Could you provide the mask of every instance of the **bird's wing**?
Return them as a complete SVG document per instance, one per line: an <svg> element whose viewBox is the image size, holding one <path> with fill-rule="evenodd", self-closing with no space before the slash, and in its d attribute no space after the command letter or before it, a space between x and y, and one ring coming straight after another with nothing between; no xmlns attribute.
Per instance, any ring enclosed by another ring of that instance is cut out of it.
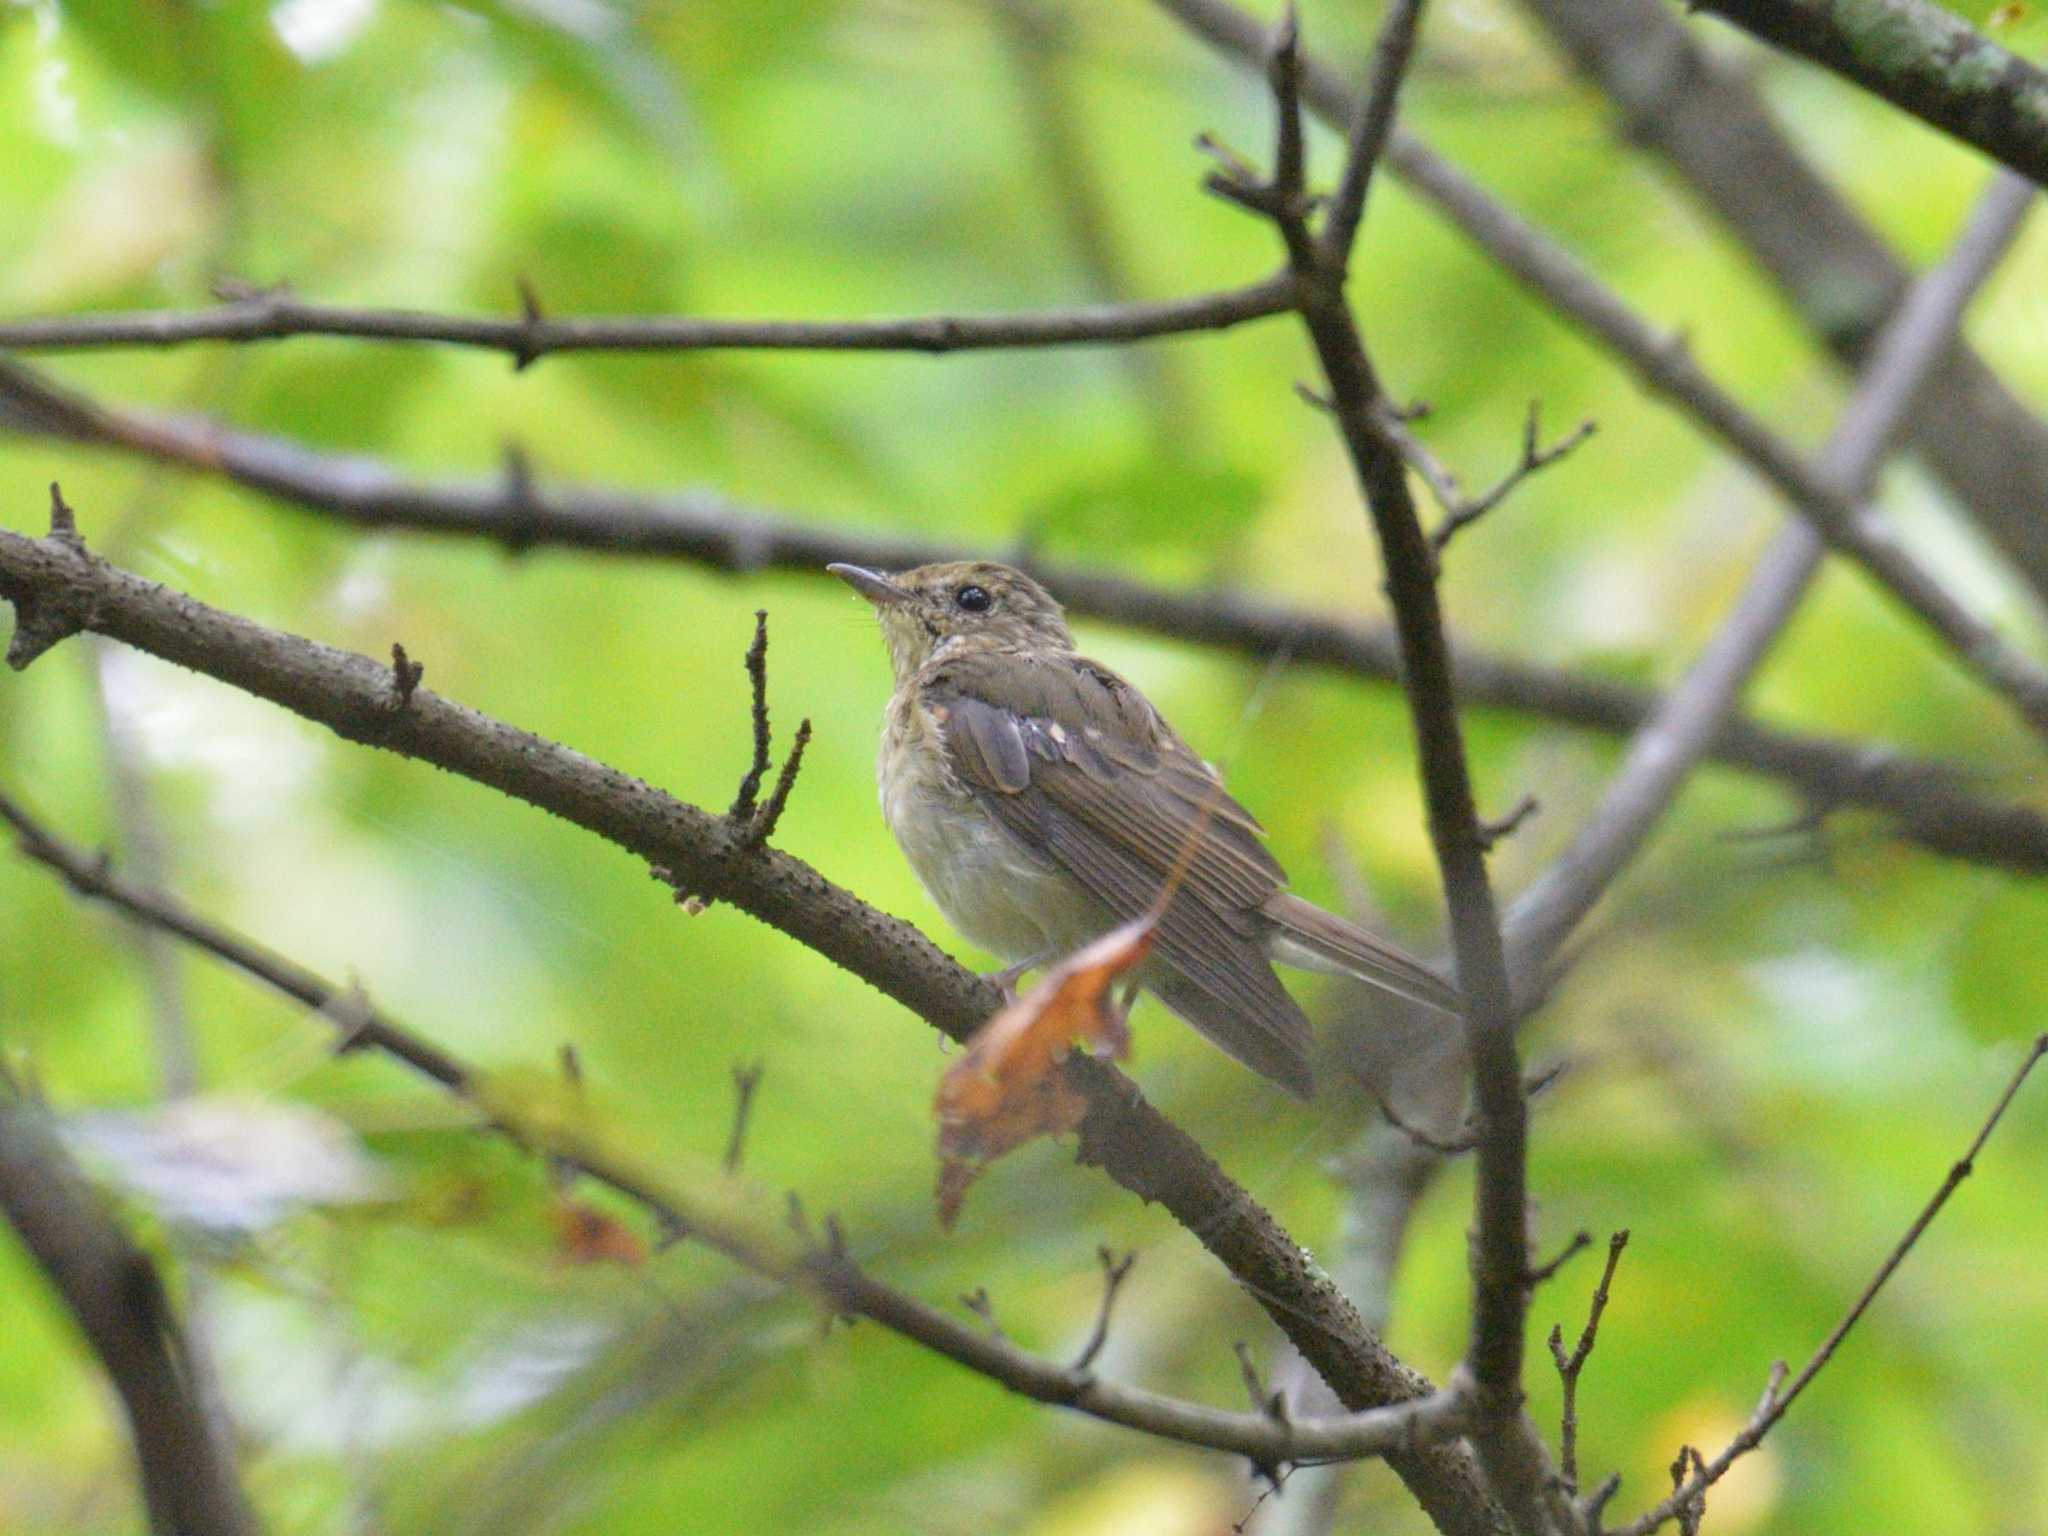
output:
<svg viewBox="0 0 2048 1536"><path fill-rule="evenodd" d="M1121 917L1133 916L1153 901L1168 873L1186 858L1182 886L1242 932L1257 932L1252 916L1287 882L1284 870L1265 848L1257 821L1225 791L1218 776L1163 721L1139 692L1103 666L1069 654L972 653L940 662L923 691L927 700L948 710L943 728L956 773L996 799L998 814L1035 849L1054 852L1045 842L1053 818L1068 820L1129 865L1135 886L1104 895Z"/></svg>
<svg viewBox="0 0 2048 1536"><path fill-rule="evenodd" d="M1013 653L972 653L941 659L922 681L921 696L939 722L953 769L1019 841L1069 874L1122 922L1152 906L1174 867L1187 856L1182 883L1157 928L1156 955L1207 999L1201 1010L1178 1007L1226 1050L1289 1085L1306 1085L1307 1022L1275 977L1266 954L1262 905L1285 885L1284 871L1264 848L1256 820L1225 793L1215 774L1170 730L1135 689L1107 669L1074 656L1031 657Z"/></svg>

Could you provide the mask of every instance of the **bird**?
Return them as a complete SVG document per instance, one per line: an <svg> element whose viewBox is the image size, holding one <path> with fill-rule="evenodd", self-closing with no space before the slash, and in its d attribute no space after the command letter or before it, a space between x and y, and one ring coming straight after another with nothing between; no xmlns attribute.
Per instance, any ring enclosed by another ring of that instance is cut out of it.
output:
<svg viewBox="0 0 2048 1536"><path fill-rule="evenodd" d="M1303 1100L1314 1094L1310 1024L1275 972L1274 964L1345 975L1450 1015L1463 1011L1457 989L1404 951L1293 894L1256 821L1132 683L1077 651L1060 603L1032 577L998 562L930 563L892 574L842 562L826 567L875 607L891 662L895 687L885 711L877 774L882 814L933 903L964 937L1011 963L997 978L1007 991L1024 971L1078 948L1154 906L1177 866L1184 872L1161 916L1138 983L1226 1053Z"/></svg>

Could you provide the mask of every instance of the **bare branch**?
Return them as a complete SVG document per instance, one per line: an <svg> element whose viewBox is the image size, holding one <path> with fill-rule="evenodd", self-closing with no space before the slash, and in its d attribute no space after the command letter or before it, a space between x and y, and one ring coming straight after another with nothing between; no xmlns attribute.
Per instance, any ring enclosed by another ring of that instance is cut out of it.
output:
<svg viewBox="0 0 2048 1536"><path fill-rule="evenodd" d="M1612 1282L1630 1233L1624 1228L1611 1235L1608 1257L1601 1277L1593 1293L1585 1325L1573 1350L1567 1355L1563 1347L1561 1326L1554 1326L1547 1340L1562 1382L1562 1398L1559 1470L1567 1494L1576 1496L1578 1489L1577 1441L1578 1433L1577 1391L1581 1375L1596 1342L1599 1325L1609 1300ZM1589 1529L1597 1529L1597 1521L1588 1521Z"/></svg>
<svg viewBox="0 0 2048 1536"><path fill-rule="evenodd" d="M1446 517L1431 536L1431 548L1439 558L1452 539L1465 528L1480 520L1502 503L1523 481L1567 456L1595 432L1596 424L1590 417L1546 448L1540 444L1540 403L1532 402L1526 419L1519 461L1493 487L1474 499L1462 500L1455 493L1455 481L1451 481L1453 496L1447 500L1442 498L1442 487L1432 480L1432 489L1437 491Z"/></svg>
<svg viewBox="0 0 2048 1536"><path fill-rule="evenodd" d="M370 458L322 454L284 439L234 431L212 421L114 409L55 388L28 370L0 359L0 395L21 409L0 425L59 433L232 479L252 489L368 527L483 536L523 549L542 542L620 554L672 556L731 573L778 569L817 575L834 559L894 570L976 553L929 541L871 536L774 517L701 493L653 497L601 488L516 489L502 482L419 483ZM1878 746L1773 730L1735 716L1713 742L1715 760L1784 779L1815 807L1866 806L1898 819L1901 834L1946 855L2031 872L2048 872L2048 821L2027 807L1992 805L1964 792L1966 772ZM1266 659L1285 654L1296 661L1390 682L1400 674L1392 632L1226 592L1177 593L1089 570L1031 563L1074 613ZM1594 730L1628 733L1649 717L1656 697L1610 681L1577 677L1499 656L1460 649L1454 653L1459 694L1467 703L1536 714Z"/></svg>
<svg viewBox="0 0 2048 1536"><path fill-rule="evenodd" d="M1344 297L1342 276L1317 260L1298 201L1241 183L1242 203L1271 219L1290 257L1300 317L1316 353L1338 428L1377 536L1401 649L1405 691L1415 732L1428 825L1443 879L1459 988L1466 1001L1466 1037L1479 1120L1472 1330L1464 1368L1474 1381L1476 1424L1472 1439L1491 1484L1517 1529L1543 1531L1555 1524L1542 1448L1522 1410L1521 1371L1527 1290L1526 1171L1527 1110L1514 1040L1514 1004L1465 752L1436 582L1436 565L1410 494L1403 457L1382 426L1386 397ZM1294 36L1283 26L1269 72L1282 121L1293 114ZM1361 127L1353 142L1366 142L1371 129Z"/></svg>
<svg viewBox="0 0 2048 1536"><path fill-rule="evenodd" d="M1434 203L1493 258L1633 367L1645 384L1734 451L1849 558L1945 644L1950 654L2007 702L2037 733L2048 734L2048 673L2000 636L1899 541L1894 531L1863 505L1864 493L1850 495L1707 376L1687 353L1637 315L1570 253L1502 206L1427 146L1397 130L1387 146L1387 163L1417 194ZM1257 25L1226 0L1156 0L1200 36L1246 63L1261 56ZM1302 101L1324 118L1342 123L1353 117L1353 95L1336 74L1312 59L1303 59Z"/></svg>
<svg viewBox="0 0 2048 1536"><path fill-rule="evenodd" d="M518 320L308 304L281 290L266 291L207 310L138 312L0 321L0 349L22 352L175 346L199 342L251 343L303 336L333 336L378 341L432 343L503 351L522 369L545 355L572 351L675 352L740 349L944 353L972 350L1114 345L1229 328L1286 311L1289 284L1274 277L1244 287L1175 300L1082 306L1038 312L825 321L717 320L670 317L547 318L525 288Z"/></svg>
<svg viewBox="0 0 2048 1536"><path fill-rule="evenodd" d="M0 1082L0 1208L57 1293L110 1377L125 1410L151 1529L159 1536L252 1536L260 1529L241 1487L231 1446L214 1430L198 1394L178 1322L154 1263L107 1216L48 1125L46 1112Z"/></svg>
<svg viewBox="0 0 2048 1536"><path fill-rule="evenodd" d="M731 1145L723 1169L692 1168L686 1159L666 1158L681 1171L657 1171L608 1141L576 1103L576 1084L566 1085L567 1104L536 1111L519 1095L497 1095L490 1078L458 1064L447 1074L422 1067L443 1053L380 1015L353 1039L392 1055L478 1107L494 1126L539 1158L597 1180L647 1209L665 1230L688 1233L767 1278L815 1290L838 1311L864 1316L1029 1398L1059 1405L1166 1439L1250 1457L1261 1465L1401 1453L1460 1433L1466 1407L1457 1393L1432 1393L1391 1407L1300 1422L1263 1410L1240 1415L1101 1381L1089 1369L1106 1335L1110 1305L1134 1258L1113 1259L1104 1249L1105 1293L1090 1346L1073 1367L1047 1362L1009 1345L991 1323L987 1335L967 1329L935 1309L872 1278L854 1262L835 1219L827 1216L819 1244L793 1192L784 1223L766 1215L773 1201L741 1184ZM30 1111L0 1104L0 1205L30 1233L45 1219L47 1158L16 1166ZM191 938L199 920L163 921L182 906L161 892L133 890L109 879L92 893L114 901L136 919ZM0 801L34 857L64 873L82 858L14 807ZM228 934L205 946L223 959L262 952L252 941ZM215 1522L163 1526L166 1536L254 1529ZM189 1458L171 1469L180 1477L201 1477L207 1469ZM735 1072L744 1107L758 1074ZM986 1293L977 1293L969 1308L988 1319ZM25 1207L22 1184L29 1172L38 1175Z"/></svg>
<svg viewBox="0 0 2048 1536"><path fill-rule="evenodd" d="M957 965L917 930L868 906L800 861L774 848L746 848L733 824L576 753L419 689L402 716L388 711L389 671L369 659L264 628L129 574L55 539L32 539L0 529L0 598L74 605L83 626L273 701L352 740L440 766L559 815L670 871L676 881L750 913L876 986L956 1039L967 1039L1001 1004L995 987ZM1226 1267L1354 1410L1434 1396L1432 1385L1389 1354L1325 1277L1302 1266L1300 1246L1184 1132L1160 1115L1122 1074L1092 1059L1072 1062L1068 1076L1092 1107L1080 1130L1080 1155L1141 1197L1160 1203ZM1491 1516L1469 1460L1456 1445L1430 1443L1388 1451L1387 1459L1444 1528L1458 1536L1487 1534Z"/></svg>
<svg viewBox="0 0 2048 1536"><path fill-rule="evenodd" d="M1868 365L1871 346L1909 285L1910 272L1859 214L1798 152L1766 108L1747 70L1706 50L1661 0L1523 0L1587 75L1615 100L1628 141L1658 156L1727 227L1777 283L1816 339L1852 370ZM1930 378L1906 427L1913 446L2040 599L2048 600L2048 520L2033 514L2048 479L2048 422L2033 414L1960 338Z"/></svg>
<svg viewBox="0 0 2048 1536"><path fill-rule="evenodd" d="M733 1119L722 1164L728 1174L738 1173L742 1166L748 1130L756 1095L765 1070L765 1063L757 1061L749 1065L733 1065L732 1072L735 1094Z"/></svg>
<svg viewBox="0 0 2048 1536"><path fill-rule="evenodd" d="M1127 1251L1119 1260L1106 1245L1098 1248L1098 1257L1103 1273L1103 1290L1094 1325L1088 1338L1072 1366L1075 1372L1087 1372L1107 1342L1111 1314L1115 1300L1137 1257L1136 1250Z"/></svg>
<svg viewBox="0 0 2048 1536"><path fill-rule="evenodd" d="M1965 1151L1889 1253L1857 1299L1787 1387L1783 1385L1786 1366L1776 1363L1760 1402L1743 1430L1710 1462L1701 1462L1693 1452L1694 1470L1673 1495L1630 1524L1617 1529L1613 1536L1644 1536L1698 1508L1705 1492L1741 1457L1756 1447L1836 1354L1842 1343L1963 1181L1974 1171L1974 1164L2024 1082L2048 1050L2048 1034L2042 1034L2030 1047Z"/></svg>
<svg viewBox="0 0 2048 1536"><path fill-rule="evenodd" d="M1320 240L1323 260L1340 274L1346 270L1369 194L1371 179L1392 135L1398 96L1410 62L1419 25L1423 0L1392 0L1373 49L1364 102L1351 120L1344 171L1330 201Z"/></svg>
<svg viewBox="0 0 2048 1536"><path fill-rule="evenodd" d="M1795 524L1782 532L1759 562L1734 609L1653 718L1641 729L1593 816L1557 861L1514 904L1507 919L1516 976L1525 987L1633 857L1663 816L1806 593L1825 550L1813 526ZM1922 379L1946 349L1966 303L2006 248L2027 205L2003 180L1988 190L1951 256L1917 285L1876 350L1876 358L1821 455L1825 474L1846 496L1860 496L1872 480Z"/></svg>

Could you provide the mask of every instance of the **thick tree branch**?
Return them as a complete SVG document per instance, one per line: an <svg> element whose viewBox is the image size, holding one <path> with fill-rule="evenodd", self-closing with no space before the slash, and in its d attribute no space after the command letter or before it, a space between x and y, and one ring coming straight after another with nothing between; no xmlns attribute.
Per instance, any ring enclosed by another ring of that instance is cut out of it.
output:
<svg viewBox="0 0 2048 1536"><path fill-rule="evenodd" d="M1580 68L1614 100L1629 138L1658 156L1755 256L1817 338L1854 371L1867 366L1875 340L1907 289L1911 274L1850 205L1808 164L1774 123L1748 76L1711 56L1659 0L1523 0ZM1964 342L1956 341L1927 382L1907 427L1914 447L2039 598L2048 602L2048 521L2036 513L2048 480L2048 425L2011 393Z"/></svg>
<svg viewBox="0 0 2048 1536"><path fill-rule="evenodd" d="M2048 1050L2048 1034L2041 1035L2033 1043L1960 1160L1953 1164L1943 1182L1910 1224L1851 1307L1788 1385L1783 1385L1784 1363L1775 1366L1762 1400L1741 1432L1711 1462L1695 1458L1696 1469L1667 1499L1632 1523L1616 1529L1611 1536L1647 1536L1698 1504L1703 1495L1742 1456L1755 1448L1788 1411L1791 1405L1829 1363L1850 1332L1962 1182L1974 1171L1974 1163L2025 1080Z"/></svg>
<svg viewBox="0 0 2048 1536"><path fill-rule="evenodd" d="M1671 806L1685 781L1806 594L1825 553L1819 535L1809 524L1783 530L1759 563L1731 614L1636 738L1595 813L1564 853L1515 904L1508 919L1517 979L1527 991L1555 949L1632 859ZM1872 483L1927 372L1948 347L1966 304L2005 252L2031 200L2032 189L2020 179L2000 177L1985 194L1952 254L1915 286L1875 350L1871 366L1821 455L1821 472L1848 498L1861 497Z"/></svg>
<svg viewBox="0 0 2048 1536"><path fill-rule="evenodd" d="M1695 7L1713 12L1769 43L1841 75L1927 123L1975 147L2038 185L2048 186L2048 73L1989 40L1953 13L1927 0L1695 0Z"/></svg>
<svg viewBox="0 0 2048 1536"><path fill-rule="evenodd" d="M995 986L960 967L913 927L870 907L804 863L771 847L749 846L742 828L579 754L454 703L421 686L401 700L388 667L361 656L267 629L111 566L86 551L74 533L35 539L0 530L0 594L35 619L18 630L10 658L21 664L67 632L90 629L274 702L351 740L443 767L570 820L665 870L677 883L746 911L863 978L956 1039L965 1039L1001 1006ZM1270 1215L1113 1068L1083 1059L1072 1070L1092 1109L1081 1129L1081 1155L1143 1198L1159 1202L1225 1266L1322 1373L1348 1409L1382 1407L1432 1395L1431 1384L1386 1352L1343 1298ZM1395 1450L1387 1458L1444 1531L1490 1533L1494 1522L1468 1458L1454 1444Z"/></svg>
<svg viewBox="0 0 2048 1536"><path fill-rule="evenodd" d="M0 348L21 352L171 346L200 342L255 342L310 335L453 345L504 351L522 367L547 354L572 351L677 352L733 349L875 351L937 354L971 350L1113 345L1228 328L1283 312L1289 305L1289 284L1276 277L1244 287L1177 300L1082 306L1037 312L820 321L710 320L673 317L546 317L534 309L520 319L446 315L406 310L353 308L306 303L279 289L250 294L208 310L137 312L0 321Z"/></svg>
<svg viewBox="0 0 2048 1536"><path fill-rule="evenodd" d="M281 438L235 431L205 418L177 417L105 406L0 358L0 424L134 452L151 460L224 476L250 489L366 527L493 539L519 550L542 544L620 554L685 559L714 570L746 574L775 568L815 575L836 559L888 570L985 553L930 541L806 524L739 506L707 493L653 495L601 488L541 486L529 475L498 481L417 482L370 458L322 453ZM2048 821L2025 807L1994 805L1967 792L1967 772L1879 746L1779 731L1736 716L1715 739L1709 755L1725 764L1782 779L1816 807L1861 806L1896 819L1900 834L1945 855L2036 873L2048 872ZM1033 560L1028 564L1075 613L1187 641L1391 682L1400 675L1392 631L1220 591L1177 593L1094 571ZM1453 653L1459 692L1466 704L1532 714L1594 730L1624 734L1639 727L1657 705L1655 694L1472 650Z"/></svg>
<svg viewBox="0 0 2048 1536"><path fill-rule="evenodd" d="M203 917L166 892L118 876L107 863L60 839L2 795L0 817L16 828L24 853L56 872L81 897L105 902L148 931L175 935L307 1005L335 1028L339 1050L377 1049L493 1115L493 1124L537 1156L571 1163L582 1172L642 1205L663 1229L703 1240L767 1278L819 1291L837 1309L868 1318L1022 1395L1169 1440L1248 1457L1263 1465L1375 1456L1457 1434L1464 1405L1450 1394L1432 1394L1395 1407L1317 1419L1282 1420L1266 1414L1231 1413L1097 1378L1089 1368L1108 1331L1109 1301L1130 1267L1104 1254L1105 1296L1090 1349L1071 1367L1054 1364L960 1323L864 1272L841 1246L810 1247L774 1220L767 1197L736 1182L738 1158L730 1149L719 1172L687 1163L655 1173L569 1109L562 1116L492 1085L488 1075L456 1060L352 991L335 986L243 935ZM754 1076L740 1074L740 1122Z"/></svg>
<svg viewBox="0 0 2048 1536"><path fill-rule="evenodd" d="M126 1411L151 1529L159 1536L254 1536L260 1527L242 1491L231 1447L216 1435L196 1390L177 1320L154 1264L106 1214L58 1141L42 1108L23 1099L10 1085L0 1084L0 1208L47 1277L106 1370Z"/></svg>
<svg viewBox="0 0 2048 1536"><path fill-rule="evenodd" d="M1658 333L1571 255L1498 204L1420 142L1395 130L1387 148L1387 164L1416 192L1436 204L1494 258L1581 328L1589 331L1634 368L1646 384L1723 442L1820 529L1833 547L1857 564L1940 639L1966 667L2009 702L2037 733L2048 734L2048 672L2008 643L1940 582L1857 497L1847 497L1805 457L1711 380L1671 338ZM1226 0L1157 0L1161 5L1221 50L1247 63L1260 56L1258 27ZM1355 97L1333 72L1309 59L1301 76L1302 100L1327 118L1348 122Z"/></svg>

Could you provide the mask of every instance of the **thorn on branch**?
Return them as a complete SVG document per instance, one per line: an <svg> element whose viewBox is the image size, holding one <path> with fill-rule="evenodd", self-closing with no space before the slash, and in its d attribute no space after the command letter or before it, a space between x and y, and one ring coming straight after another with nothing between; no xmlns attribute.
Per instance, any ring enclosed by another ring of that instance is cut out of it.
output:
<svg viewBox="0 0 2048 1536"><path fill-rule="evenodd" d="M391 649L392 665L393 708L400 713L410 706L414 694L424 674L424 664L411 659L402 643L394 642Z"/></svg>
<svg viewBox="0 0 2048 1536"><path fill-rule="evenodd" d="M1119 1260L1107 1246L1098 1246L1097 1253L1103 1276L1103 1289L1094 1325L1089 1337L1071 1368L1077 1373L1087 1372L1107 1342L1111 1311L1118 1293L1136 1258L1136 1250L1129 1250Z"/></svg>
<svg viewBox="0 0 2048 1536"><path fill-rule="evenodd" d="M1483 850L1490 852L1502 841L1514 834L1520 826L1539 810L1539 803L1533 794L1525 793L1505 816L1493 819L1481 819L1476 822L1476 832Z"/></svg>
<svg viewBox="0 0 2048 1536"><path fill-rule="evenodd" d="M73 510L64 499L59 482L53 481L49 485L50 499L49 537L78 551L84 551L84 542L78 530Z"/></svg>
<svg viewBox="0 0 2048 1536"><path fill-rule="evenodd" d="M1337 407L1328 394L1320 391L1303 381L1296 381L1293 386L1295 394L1308 405L1326 414L1335 415Z"/></svg>
<svg viewBox="0 0 2048 1536"><path fill-rule="evenodd" d="M508 441L503 450L505 478L504 506L497 525L499 539L510 556L519 557L529 553L539 541L541 529L541 506L528 455L520 444Z"/></svg>
<svg viewBox="0 0 2048 1536"><path fill-rule="evenodd" d="M735 1064L731 1069L735 1093L734 1115L723 1160L724 1169L729 1174L736 1174L741 1168L754 1100L765 1069L764 1062L757 1061L749 1065Z"/></svg>
<svg viewBox="0 0 2048 1536"><path fill-rule="evenodd" d="M359 975L351 973L346 988L328 999L319 1011L329 1019L335 1030L332 1049L337 1058L351 1053L365 1046L367 1033L374 1019L374 1009Z"/></svg>
<svg viewBox="0 0 2048 1536"><path fill-rule="evenodd" d="M960 1301L967 1310L981 1320L994 1339L1006 1341L1006 1335L994 1317L992 1303L985 1287L977 1287L973 1292L961 1294Z"/></svg>
<svg viewBox="0 0 2048 1536"><path fill-rule="evenodd" d="M6 654L7 665L19 672L58 644L84 630L90 617L54 595L13 593L8 596L15 609L15 629ZM77 527L75 515L63 496L58 482L50 482L49 541L82 558L89 554Z"/></svg>
<svg viewBox="0 0 2048 1536"><path fill-rule="evenodd" d="M521 308L522 333L513 353L514 372L523 372L548 351L544 332L546 317L534 286L529 277L521 273L515 280Z"/></svg>

